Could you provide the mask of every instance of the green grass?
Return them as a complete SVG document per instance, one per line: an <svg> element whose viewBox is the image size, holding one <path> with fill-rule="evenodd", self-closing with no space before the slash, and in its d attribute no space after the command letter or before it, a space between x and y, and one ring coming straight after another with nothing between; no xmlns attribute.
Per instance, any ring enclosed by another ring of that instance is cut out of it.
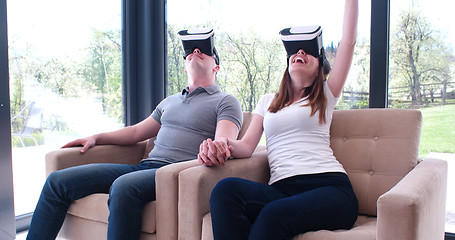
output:
<svg viewBox="0 0 455 240"><path fill-rule="evenodd" d="M445 105L443 106L438 106L420 109L423 116L423 120L421 136L419 156L421 158L426 157L430 152L434 152L455 153L455 105Z"/></svg>

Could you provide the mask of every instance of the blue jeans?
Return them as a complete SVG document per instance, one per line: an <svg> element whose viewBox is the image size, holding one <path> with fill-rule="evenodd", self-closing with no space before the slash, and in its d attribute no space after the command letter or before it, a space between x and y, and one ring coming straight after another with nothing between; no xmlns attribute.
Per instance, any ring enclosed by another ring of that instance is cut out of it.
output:
<svg viewBox="0 0 455 240"><path fill-rule="evenodd" d="M301 175L283 179L271 185L263 184L239 178L225 178L217 184L211 194L210 207L212 218L212 226L215 240L225 239L230 240L234 239L239 240L245 239L256 240L286 240L302 233L324 229L328 230L345 229L351 228L357 219L358 209L358 203L347 175L343 173L322 173L324 174Z"/></svg>
<svg viewBox="0 0 455 240"><path fill-rule="evenodd" d="M63 223L67 211L71 203L76 200L94 193L109 193L109 197L108 204L110 213L108 223L108 239L139 239L139 236L142 224L142 211L145 203L155 200L155 173L158 168L166 165L166 163L148 162L143 162L137 165L113 164L91 164L73 167L57 171L50 174L45 183L33 215L27 238L31 240L46 239L55 239Z"/></svg>

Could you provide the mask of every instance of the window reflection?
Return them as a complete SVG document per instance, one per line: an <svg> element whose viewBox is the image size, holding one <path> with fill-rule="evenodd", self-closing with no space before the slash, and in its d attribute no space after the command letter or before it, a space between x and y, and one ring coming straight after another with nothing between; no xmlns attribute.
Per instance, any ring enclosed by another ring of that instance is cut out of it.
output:
<svg viewBox="0 0 455 240"><path fill-rule="evenodd" d="M69 1L46 0L40 1L26 0L8 1L8 40L12 130L12 146L14 179L15 209L16 216L34 211L45 177L44 154L58 148L69 140L97 132L115 129L122 126L121 52L120 13L121 3L109 1Z"/></svg>

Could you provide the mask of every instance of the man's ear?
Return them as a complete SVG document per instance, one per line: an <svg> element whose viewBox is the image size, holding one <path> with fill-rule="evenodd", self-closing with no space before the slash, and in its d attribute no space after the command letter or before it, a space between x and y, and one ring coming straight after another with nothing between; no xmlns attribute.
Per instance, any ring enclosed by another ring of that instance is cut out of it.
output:
<svg viewBox="0 0 455 240"><path fill-rule="evenodd" d="M218 65L216 65L213 70L214 72L218 72L220 70L220 66Z"/></svg>

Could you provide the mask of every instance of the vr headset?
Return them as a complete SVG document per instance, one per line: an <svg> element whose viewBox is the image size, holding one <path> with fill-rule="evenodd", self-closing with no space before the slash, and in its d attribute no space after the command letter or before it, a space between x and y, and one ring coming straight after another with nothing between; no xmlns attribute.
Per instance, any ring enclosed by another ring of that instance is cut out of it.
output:
<svg viewBox="0 0 455 240"><path fill-rule="evenodd" d="M311 55L319 59L321 68L326 60L324 49L322 43L322 28L319 26L298 26L296 27L286 28L280 31L281 39L282 40L287 53L288 60L290 56L297 53L301 48L307 54Z"/></svg>
<svg viewBox="0 0 455 240"><path fill-rule="evenodd" d="M193 53L194 49L197 48L203 53L210 56L214 57L217 65L219 65L219 57L215 47L214 46L214 33L213 29L204 28L200 29L196 29L182 30L178 32L178 36L182 43L184 51L184 60L189 54Z"/></svg>

